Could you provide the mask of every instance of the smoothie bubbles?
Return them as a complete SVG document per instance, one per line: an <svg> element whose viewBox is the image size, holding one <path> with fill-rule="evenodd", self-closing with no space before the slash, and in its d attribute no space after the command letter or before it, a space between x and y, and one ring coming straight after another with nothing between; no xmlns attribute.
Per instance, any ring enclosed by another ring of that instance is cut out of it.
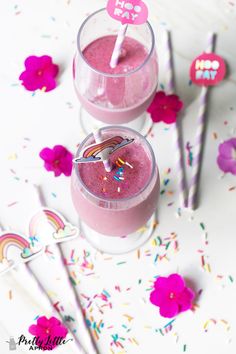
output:
<svg viewBox="0 0 236 354"><path fill-rule="evenodd" d="M142 245L151 235L155 225L155 215L160 188L159 175L153 151L147 140L140 134L132 129L119 126L110 126L101 129L99 133L101 139L98 143L95 139L96 134L91 134L81 143L75 157L72 178L72 198L80 219L83 236L98 249L105 252L117 254L130 251ZM105 163L109 163L110 171L104 167Z"/></svg>
<svg viewBox="0 0 236 354"><path fill-rule="evenodd" d="M147 22L148 10L146 4L139 0L109 0L106 9L99 10L88 17L80 27L77 40L77 51L74 59L73 70L74 86L82 107L80 114L81 123L84 130L88 133L95 128L99 128L107 124L123 124L131 126L140 131L150 123L150 118L145 116L145 111L150 104L156 91L157 85L158 68L154 35L151 25Z"/></svg>

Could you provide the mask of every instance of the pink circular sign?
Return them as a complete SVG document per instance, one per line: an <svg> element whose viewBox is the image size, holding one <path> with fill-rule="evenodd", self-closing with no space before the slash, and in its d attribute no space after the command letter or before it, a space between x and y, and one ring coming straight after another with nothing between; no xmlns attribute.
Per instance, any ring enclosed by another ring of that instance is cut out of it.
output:
<svg viewBox="0 0 236 354"><path fill-rule="evenodd" d="M226 72L226 66L224 60L219 56L213 53L204 53L197 57L193 62L190 69L190 75L191 81L195 84L199 86L214 86L220 83L224 79Z"/></svg>
<svg viewBox="0 0 236 354"><path fill-rule="evenodd" d="M123 24L136 24L136 25L145 23L147 21L148 15L148 9L146 5L143 1L139 0L109 0L107 6L107 10L109 15L116 20L120 21Z"/></svg>

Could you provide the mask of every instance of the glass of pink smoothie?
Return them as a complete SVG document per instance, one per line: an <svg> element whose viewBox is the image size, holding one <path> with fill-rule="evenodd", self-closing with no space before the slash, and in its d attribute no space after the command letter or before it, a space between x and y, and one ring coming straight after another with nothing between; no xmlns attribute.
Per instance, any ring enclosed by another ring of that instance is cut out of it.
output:
<svg viewBox="0 0 236 354"><path fill-rule="evenodd" d="M151 25L147 22L141 25L129 25L124 42L123 42L121 55L117 66L113 70L110 66L110 62L120 24L108 15L106 9L102 9L92 14L84 21L79 30L77 41L77 52L74 59L73 66L73 76L75 89L82 106L80 114L81 123L85 131L89 133L93 128L97 128L109 124L127 124L136 130L141 131L145 124L150 124L150 118L146 116L145 111L152 101L157 88L158 69L157 58L155 50L155 40L153 31Z"/></svg>
<svg viewBox="0 0 236 354"><path fill-rule="evenodd" d="M112 172L106 172L102 161L74 164L71 183L72 197L74 205L79 215L83 233L86 239L98 249L110 253L121 253L128 252L141 246L151 235L154 227L155 213L160 189L159 174L153 150L147 140L140 134L132 129L119 126L108 126L110 127L101 128L102 140L117 136L127 139L134 139L133 142L117 150L110 155L110 162L113 167ZM94 143L94 138L92 133L80 145L76 155L77 158L83 148Z"/></svg>

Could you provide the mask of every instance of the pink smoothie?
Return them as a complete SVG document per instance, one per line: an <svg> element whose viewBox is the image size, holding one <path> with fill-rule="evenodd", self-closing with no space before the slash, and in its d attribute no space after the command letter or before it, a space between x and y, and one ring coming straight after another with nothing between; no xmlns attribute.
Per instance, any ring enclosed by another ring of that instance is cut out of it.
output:
<svg viewBox="0 0 236 354"><path fill-rule="evenodd" d="M122 53L117 66L114 69L109 66L111 58L117 36L111 35L99 38L88 45L83 51L83 56L91 66L100 71L104 73L113 74L121 74L131 72L139 66L143 64L148 54L146 49L141 43L134 39L129 37L126 37L123 43L122 48Z"/></svg>
<svg viewBox="0 0 236 354"><path fill-rule="evenodd" d="M150 218L156 209L159 192L159 177L158 172L154 158L150 151L151 148L145 142L145 138L133 135L127 137L136 139L134 142L116 151L111 157L111 161L114 167L111 173L106 172L102 162L92 163L87 163L75 165L72 176L72 198L77 211L81 219L90 227L100 233L111 236L123 236L132 233L144 225ZM115 135L123 135L119 133ZM89 143L93 143L92 139Z"/></svg>
<svg viewBox="0 0 236 354"><path fill-rule="evenodd" d="M84 60L93 68L107 75L100 74L89 69L83 73L87 75L84 82L90 78L88 84L80 90L78 81L80 80L75 77L75 87L79 98L85 109L94 117L106 123L123 123L128 122L142 115L151 102L156 91L157 81L157 66L155 53L154 52L148 60L148 50L138 41L130 37L125 38L122 48L122 54L118 63L117 67L112 69L109 64L115 44L116 36L112 35L99 38L89 44L83 51ZM110 75L124 75L119 77L109 76ZM79 66L77 70L81 70Z"/></svg>
<svg viewBox="0 0 236 354"><path fill-rule="evenodd" d="M134 142L117 151L111 156L110 160L113 166L113 170L107 173L102 162L79 164L77 167L82 180L87 187L89 191L98 196L107 199L121 199L135 196L146 186L150 178L152 168L150 159L147 158L147 154L144 149L139 143ZM128 164L123 164L123 162L128 162Z"/></svg>

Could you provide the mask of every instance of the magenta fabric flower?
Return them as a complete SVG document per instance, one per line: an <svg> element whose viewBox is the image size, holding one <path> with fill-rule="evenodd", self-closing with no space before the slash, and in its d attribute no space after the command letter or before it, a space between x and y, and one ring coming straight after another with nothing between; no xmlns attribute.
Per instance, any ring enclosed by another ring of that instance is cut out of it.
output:
<svg viewBox="0 0 236 354"><path fill-rule="evenodd" d="M66 327L56 318L52 317L48 320L44 315L43 317L39 317L37 320L37 324L36 325L34 324L29 327L29 333L33 335L38 338L37 346L39 342L40 344L40 349L45 350L51 350L55 348L58 344L58 339L59 337L62 341L67 335L68 331Z"/></svg>
<svg viewBox="0 0 236 354"><path fill-rule="evenodd" d="M154 289L150 295L150 300L152 304L160 308L160 315L167 318L172 318L180 313L190 309L195 295L193 291L185 286L184 278L177 274L173 274L168 277L160 277L156 280L154 285Z"/></svg>
<svg viewBox="0 0 236 354"><path fill-rule="evenodd" d="M57 177L63 174L66 176L70 176L72 171L72 162L73 156L71 152L67 150L64 146L58 145L56 145L51 149L47 147L41 150L40 154L39 155L44 161L44 166L47 171L52 171L54 172L54 176Z"/></svg>
<svg viewBox="0 0 236 354"><path fill-rule="evenodd" d="M24 62L26 70L22 72L19 78L22 82L22 84L27 90L32 91L39 89L43 90L47 92L53 90L56 86L56 82L55 77L57 76L59 69L58 65L52 63L52 57L45 55L40 57L34 56L29 56Z"/></svg>
<svg viewBox="0 0 236 354"><path fill-rule="evenodd" d="M236 175L236 138L232 138L219 145L219 154L217 160L218 165L221 170L226 173L228 172L234 174L232 175Z"/></svg>
<svg viewBox="0 0 236 354"><path fill-rule="evenodd" d="M169 95L166 95L164 91L161 91L157 92L151 104L147 110L149 112L154 123L163 121L164 123L171 124L176 122L177 116L177 115L183 107L183 103L179 98L178 96L173 94Z"/></svg>

